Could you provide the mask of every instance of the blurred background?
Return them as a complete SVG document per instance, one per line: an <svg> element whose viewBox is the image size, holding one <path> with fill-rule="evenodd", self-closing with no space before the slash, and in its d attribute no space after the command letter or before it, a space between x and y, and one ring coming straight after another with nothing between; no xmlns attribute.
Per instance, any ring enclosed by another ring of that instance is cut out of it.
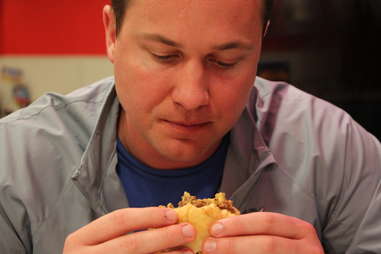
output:
<svg viewBox="0 0 381 254"><path fill-rule="evenodd" d="M258 75L274 80L283 80L291 83L301 89L341 107L369 131L381 139L381 14L381 0L277 0L272 15L272 24L264 42L262 58L258 71ZM110 0L93 0L89 1L67 0L56 1L46 0L0 0L0 117L27 105L46 92L66 93L112 74L112 66L105 57L104 35L101 15L102 7Z"/></svg>

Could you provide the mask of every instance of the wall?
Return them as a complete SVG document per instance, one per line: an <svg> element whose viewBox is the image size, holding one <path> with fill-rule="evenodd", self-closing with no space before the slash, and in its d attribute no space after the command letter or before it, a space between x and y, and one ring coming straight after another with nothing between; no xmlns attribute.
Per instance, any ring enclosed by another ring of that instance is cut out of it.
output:
<svg viewBox="0 0 381 254"><path fill-rule="evenodd" d="M21 56L14 57L12 56L0 57L0 68L3 66L11 66L23 70L24 82L30 89L33 100L45 93L50 92L67 93L75 89L105 77L112 75L112 67L107 58L100 56Z"/></svg>
<svg viewBox="0 0 381 254"><path fill-rule="evenodd" d="M30 89L33 100L48 91L66 93L96 80L112 74L112 66L105 56L105 47L102 20L102 8L109 0L94 0L88 1L66 0L55 1L47 0L0 0L0 69L5 66L19 68L23 71L23 81Z"/></svg>
<svg viewBox="0 0 381 254"><path fill-rule="evenodd" d="M104 36L102 22L102 8L109 0L93 0L89 1L67 0L51 1L53 0L1 0L1 35L0 54L23 55L47 55L51 54L68 55L104 55Z"/></svg>

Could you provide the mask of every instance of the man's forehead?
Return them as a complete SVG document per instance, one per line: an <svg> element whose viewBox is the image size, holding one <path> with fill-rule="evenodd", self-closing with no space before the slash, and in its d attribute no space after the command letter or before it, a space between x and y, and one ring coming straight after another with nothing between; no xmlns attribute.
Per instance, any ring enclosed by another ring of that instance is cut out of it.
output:
<svg viewBox="0 0 381 254"><path fill-rule="evenodd" d="M203 43L212 46L220 46L226 48L245 48L260 37L262 32L262 21L261 14L258 10L260 0L135 0L134 4L127 13L124 25L127 31L137 34L143 33L163 36L164 37L153 36L152 38L162 42L172 42L167 45L178 43L186 45L191 41L199 40ZM224 43L229 43L229 45L221 45Z"/></svg>
<svg viewBox="0 0 381 254"><path fill-rule="evenodd" d="M263 2L266 0L128 0L128 7L130 8L137 5L143 6L152 10L156 9L153 7L167 6L171 6L176 5L185 11L187 10L191 10L195 7L201 7L207 10L213 10L209 7L218 6L224 8L227 10L232 10L232 7L238 8L243 12L246 10L252 10L255 12L262 13Z"/></svg>
<svg viewBox="0 0 381 254"><path fill-rule="evenodd" d="M139 19L143 21L150 21L158 24L164 20L169 20L172 22L185 22L190 20L191 22L204 21L210 22L211 20L231 22L251 22L261 20L262 14L262 0L134 0L133 4L129 8L129 12L134 12L134 8L139 14ZM127 17L133 13L127 13ZM206 26L211 24L205 23Z"/></svg>

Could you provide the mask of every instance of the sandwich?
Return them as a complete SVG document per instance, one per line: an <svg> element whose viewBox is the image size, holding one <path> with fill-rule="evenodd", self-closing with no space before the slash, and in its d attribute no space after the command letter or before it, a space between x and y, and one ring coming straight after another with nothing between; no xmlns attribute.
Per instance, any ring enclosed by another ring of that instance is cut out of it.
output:
<svg viewBox="0 0 381 254"><path fill-rule="evenodd" d="M181 200L178 204L178 207L175 207L170 203L166 206L174 209L178 215L179 223L187 222L193 225L197 233L195 240L185 245L185 247L191 248L195 254L202 254L202 245L205 239L209 237L209 228L218 220L232 216L239 215L240 211L233 206L233 202L231 200L227 200L225 194L221 192L216 194L214 198L198 199L187 192L185 192Z"/></svg>

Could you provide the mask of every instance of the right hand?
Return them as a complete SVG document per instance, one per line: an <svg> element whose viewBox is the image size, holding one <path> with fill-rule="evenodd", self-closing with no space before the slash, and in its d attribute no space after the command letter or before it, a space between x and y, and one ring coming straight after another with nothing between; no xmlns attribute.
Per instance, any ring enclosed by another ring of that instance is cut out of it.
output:
<svg viewBox="0 0 381 254"><path fill-rule="evenodd" d="M116 254L120 253L127 254L142 254L158 252L183 245L194 240L196 234L195 230L190 224L186 223L176 224L178 220L176 212L169 208L150 207L146 208L127 208L118 210L97 219L69 235L65 241L63 254L75 254L79 253L84 254L100 254L109 253ZM180 250L169 252L172 253L185 253L185 248ZM145 230L150 228L157 228L153 230ZM139 230L145 231L133 232Z"/></svg>

